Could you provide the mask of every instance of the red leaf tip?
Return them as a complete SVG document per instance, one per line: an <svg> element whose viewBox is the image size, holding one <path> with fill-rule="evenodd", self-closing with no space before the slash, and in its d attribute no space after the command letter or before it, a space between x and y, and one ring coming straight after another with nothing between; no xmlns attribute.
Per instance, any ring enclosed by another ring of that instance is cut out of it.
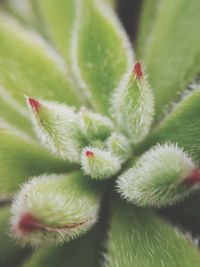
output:
<svg viewBox="0 0 200 267"><path fill-rule="evenodd" d="M187 185L192 186L196 184L200 183L200 171L199 169L195 169L190 173L192 174L188 175L184 181L184 183L189 184Z"/></svg>
<svg viewBox="0 0 200 267"><path fill-rule="evenodd" d="M142 66L141 65L138 61L134 66L133 72L136 78L137 80L138 78L138 80L142 78L143 74L142 70Z"/></svg>
<svg viewBox="0 0 200 267"><path fill-rule="evenodd" d="M18 228L21 232L26 233L28 233L38 230L39 226L40 225L38 220L36 218L35 219L33 215L29 213L26 213L22 215L20 219L18 224Z"/></svg>
<svg viewBox="0 0 200 267"><path fill-rule="evenodd" d="M94 157L94 153L91 151L86 151L85 155L90 158L93 157Z"/></svg>
<svg viewBox="0 0 200 267"><path fill-rule="evenodd" d="M34 110L34 111L38 113L41 106L40 102L37 100L29 97L28 100L28 101L30 105Z"/></svg>

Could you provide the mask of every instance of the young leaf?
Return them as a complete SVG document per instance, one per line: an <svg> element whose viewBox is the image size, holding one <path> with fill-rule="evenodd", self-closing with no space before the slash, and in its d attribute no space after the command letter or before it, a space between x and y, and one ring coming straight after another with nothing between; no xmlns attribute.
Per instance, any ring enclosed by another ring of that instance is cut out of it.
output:
<svg viewBox="0 0 200 267"><path fill-rule="evenodd" d="M88 179L83 179L82 174L79 172L66 175L44 175L36 178L25 184L14 200L12 208L11 229L12 235L23 244L30 244L33 246L37 246L42 243L60 243L71 240L84 233L96 222L100 203L100 189Z"/></svg>
<svg viewBox="0 0 200 267"><path fill-rule="evenodd" d="M152 148L143 155L140 158L134 167L130 169L120 176L117 182L118 190L122 195L125 198L130 201L142 206L152 206L159 207L174 204L182 199L194 190L200 188L200 172L186 153L176 146L166 144L162 146L158 145Z"/></svg>
<svg viewBox="0 0 200 267"><path fill-rule="evenodd" d="M97 243L97 227L90 230L86 235L82 237L77 240L74 240L61 246L57 247L53 246L49 246L44 248L39 248L26 262L23 266L24 267L48 266L49 267L61 266L80 267L94 267L96 262L98 246Z"/></svg>
<svg viewBox="0 0 200 267"><path fill-rule="evenodd" d="M82 110L80 113L80 122L81 130L87 140L91 142L91 140L99 139L103 140L109 136L113 130L113 122L107 117L100 114L85 110Z"/></svg>
<svg viewBox="0 0 200 267"><path fill-rule="evenodd" d="M199 0L192 1L192 3L187 0L169 0L167 1L162 1L160 7L158 15L151 38L151 43L148 47L145 62L147 66L147 71L149 75L149 81L155 93L156 117L158 119L162 116L166 106L176 99L178 94L181 93L188 84L193 81L200 70L200 40L198 27L193 27L200 24L200 15L199 17L200 9Z"/></svg>
<svg viewBox="0 0 200 267"><path fill-rule="evenodd" d="M10 93L13 98L23 105L24 105L22 94L45 98L48 100L60 101L74 105L79 105L80 102L71 85L67 78L67 74L64 63L51 47L40 37L36 34L22 27L15 21L3 13L0 13L0 41L1 45L0 50L0 84Z"/></svg>
<svg viewBox="0 0 200 267"><path fill-rule="evenodd" d="M184 267L198 267L200 264L200 257L198 251L184 235L166 223L153 213L151 210L138 208L127 204L115 199L115 202L113 201L111 217L111 224L109 233L108 248L108 255L104 255L107 262L107 267L112 267L116 266L125 267L157 267L166 266L175 267L179 266Z"/></svg>
<svg viewBox="0 0 200 267"><path fill-rule="evenodd" d="M85 147L82 152L81 155L81 162L82 168L85 174L90 175L92 178L97 179L104 179L109 178L115 174L120 170L121 166L121 162L119 158L111 153L110 151L101 149L102 148L89 147Z"/></svg>
<svg viewBox="0 0 200 267"><path fill-rule="evenodd" d="M33 124L36 135L43 145L53 153L63 159L65 159L71 162L80 162L81 140L82 137L80 133L78 121L78 115L75 113L74 108L70 107L60 104L52 102L36 100L36 99L28 97L27 99L27 103L30 107L33 116L32 117Z"/></svg>
<svg viewBox="0 0 200 267"><path fill-rule="evenodd" d="M138 153L141 153L157 143L170 142L177 143L181 147L188 151L190 155L195 161L199 162L200 158L200 140L199 136L200 122L199 118L200 110L200 89L198 88L193 91L174 107L174 110L153 130L151 134L139 148L138 146Z"/></svg>
<svg viewBox="0 0 200 267"><path fill-rule="evenodd" d="M131 153L131 146L129 142L127 137L120 133L114 132L106 141L107 146L110 151L115 155L119 157L121 161L125 161L126 160L130 157Z"/></svg>
<svg viewBox="0 0 200 267"><path fill-rule="evenodd" d="M0 197L9 197L18 190L20 185L31 176L40 174L46 172L56 172L60 173L71 169L75 167L61 161L51 156L47 151L43 149L36 143L19 131L18 133L15 129L3 127L1 124L0 129Z"/></svg>
<svg viewBox="0 0 200 267"><path fill-rule="evenodd" d="M71 46L71 57L72 65L76 78L83 89L87 97L88 97L95 108L105 114L108 114L109 99L113 90L120 80L123 73L127 71L128 67L132 64L132 59L133 57L129 42L119 22L109 4L106 4L104 0L100 1L96 0L76 0L76 17L74 25Z"/></svg>
<svg viewBox="0 0 200 267"><path fill-rule="evenodd" d="M112 106L111 110L113 118L115 119L121 131L124 131L131 139L130 141L134 144L139 142L146 136L149 131L152 121L154 113L154 105L153 96L150 89L146 78L144 74L140 63L136 63L133 70L130 70L124 77L121 82L119 86L114 93L112 101Z"/></svg>

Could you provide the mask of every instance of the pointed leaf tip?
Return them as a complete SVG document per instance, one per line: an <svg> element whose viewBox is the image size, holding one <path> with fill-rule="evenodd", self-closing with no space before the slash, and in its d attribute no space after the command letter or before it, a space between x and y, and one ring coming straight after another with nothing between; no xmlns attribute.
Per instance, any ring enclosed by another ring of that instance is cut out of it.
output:
<svg viewBox="0 0 200 267"><path fill-rule="evenodd" d="M115 155L113 155L111 151L102 149L97 147L85 147L82 152L81 155L81 165L83 170L85 174L90 176L91 178L98 179L106 179L111 177L119 171L121 167L121 160Z"/></svg>
<svg viewBox="0 0 200 267"><path fill-rule="evenodd" d="M188 186L192 186L196 185L200 183L200 170L198 169L194 169L191 173L191 174L186 177L184 181L184 183L188 185Z"/></svg>
<svg viewBox="0 0 200 267"><path fill-rule="evenodd" d="M85 153L85 155L89 158L94 157L94 153L91 151L87 150Z"/></svg>
<svg viewBox="0 0 200 267"><path fill-rule="evenodd" d="M137 62L134 66L133 71L134 74L136 79L139 80L143 77L143 73L141 63Z"/></svg>
<svg viewBox="0 0 200 267"><path fill-rule="evenodd" d="M33 98L29 97L27 99L28 103L36 113L38 113L40 109L41 105L41 103L37 100Z"/></svg>
<svg viewBox="0 0 200 267"><path fill-rule="evenodd" d="M37 177L25 184L15 198L13 202L11 213L12 213L10 225L11 225L11 235L19 242L23 245L29 244L35 247L41 244L57 244L74 239L89 230L96 221L98 217L101 195L101 187L92 184L89 179L84 181L81 172L75 172L68 175L45 175Z"/></svg>
<svg viewBox="0 0 200 267"><path fill-rule="evenodd" d="M25 234L26 233L32 232L38 229L39 227L39 222L33 215L29 213L26 213L22 215L19 221L17 228L19 231Z"/></svg>
<svg viewBox="0 0 200 267"><path fill-rule="evenodd" d="M195 165L195 164L187 153L175 145L171 144L165 144L161 145L158 145L152 148L144 154L141 157L136 163L134 167L130 169L120 176L118 180L118 189L122 196L129 201L141 206L147 206L160 207L174 204L182 200L195 190L200 189L200 172Z"/></svg>
<svg viewBox="0 0 200 267"><path fill-rule="evenodd" d="M71 162L79 162L80 158L80 154L82 143L82 136L79 125L77 114L74 109L74 108L66 105L55 102L42 100L40 101L29 97L28 102L32 108L30 113L34 116L31 116L34 130L39 141L53 154L64 160L67 160Z"/></svg>
<svg viewBox="0 0 200 267"><path fill-rule="evenodd" d="M134 145L142 141L146 136L148 134L152 124L154 115L154 98L151 89L149 85L144 70L143 72L140 63L136 63L133 69L131 68L123 77L119 85L116 89L111 100L111 108L110 112L113 119L117 124L119 130L129 137L130 142Z"/></svg>

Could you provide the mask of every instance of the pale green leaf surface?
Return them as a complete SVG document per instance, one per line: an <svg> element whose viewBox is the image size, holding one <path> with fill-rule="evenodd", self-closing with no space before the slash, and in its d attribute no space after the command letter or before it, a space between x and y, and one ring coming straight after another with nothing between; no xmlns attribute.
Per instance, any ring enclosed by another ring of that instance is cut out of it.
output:
<svg viewBox="0 0 200 267"><path fill-rule="evenodd" d="M0 130L0 194L3 198L9 196L19 189L20 185L31 176L40 174L45 172L49 173L53 172L57 172L59 173L73 168L73 166L69 166L67 162L60 161L52 156L45 150L38 145L38 144L12 129L8 129L1 127Z"/></svg>
<svg viewBox="0 0 200 267"><path fill-rule="evenodd" d="M74 173L58 175L54 174L50 175L44 175L36 177L24 185L15 198L12 208L12 214L11 223L14 237L23 244L30 244L35 247L41 244L59 244L65 241L70 241L83 234L90 229L97 220L101 199L101 195L103 187L98 184L93 183L89 178L84 178L82 172L72 172ZM33 227L29 228L33 220L34 222Z"/></svg>
<svg viewBox="0 0 200 267"><path fill-rule="evenodd" d="M151 39L151 43L148 47L145 62L149 76L149 80L155 94L156 114L156 119L160 118L167 105L177 98L177 95L183 91L189 83L193 81L200 69L200 42L198 25L200 24L200 7L199 0L190 1L186 0L164 0L161 5L159 15L157 19Z"/></svg>
<svg viewBox="0 0 200 267"><path fill-rule="evenodd" d="M12 19L1 12L0 17L0 83L11 95L15 99L21 104L25 104L22 94L34 97L40 97L49 100L60 101L74 105L79 105L80 103L77 95L73 92L72 87L67 78L67 73L63 62L51 47L39 36L29 30L25 29Z"/></svg>
<svg viewBox="0 0 200 267"><path fill-rule="evenodd" d="M25 109L19 105L14 101L9 98L5 98L4 94L2 97L1 92L1 86L0 88L0 121L1 119L1 118L7 121L14 126L19 128L24 131L30 134L31 135L33 135L33 132L31 127L30 126L30 122L27 116Z"/></svg>
<svg viewBox="0 0 200 267"><path fill-rule="evenodd" d="M194 175L193 173L196 167L189 156L181 149L175 145L163 144L165 145L158 145L154 146L140 157L138 161L133 166L124 173L121 174L117 181L118 191L121 193L122 197L135 204L141 206L147 206L158 207L172 205L182 200L192 192L199 188L198 183L193 183L192 180Z"/></svg>
<svg viewBox="0 0 200 267"><path fill-rule="evenodd" d="M133 55L127 37L113 11L104 1L90 0L76 0L76 18L71 46L72 64L76 77L80 84L86 96L88 97L95 108L103 113L108 113L111 92L112 92L119 82L122 76L133 63L132 62Z"/></svg>
<svg viewBox="0 0 200 267"><path fill-rule="evenodd" d="M121 200L117 201L115 198L115 202L113 205L112 215L108 247L108 254L106 257L108 261L107 267L117 267L115 266L123 267L166 267L198 267L200 264L200 256L198 250L180 233L155 215L151 210L145 209L140 209L122 202Z"/></svg>
<svg viewBox="0 0 200 267"><path fill-rule="evenodd" d="M120 83L119 87L115 90L113 95L112 102L111 110L112 116L116 123L119 129L130 137L130 142L135 145L143 140L148 133L150 129L153 120L154 112L154 101L152 92L145 75L142 70L140 63L135 63L134 70L130 69L128 73L124 76ZM139 68L139 72L142 77L137 77L137 72L135 69Z"/></svg>
<svg viewBox="0 0 200 267"><path fill-rule="evenodd" d="M143 152L153 145L157 143L162 143L167 141L178 144L178 146L188 151L192 158L198 162L199 162L200 158L200 140L199 136L200 122L200 116L199 118L200 110L200 89L196 89L187 96L186 96L184 100L175 106L173 111L155 128L151 134L138 150L140 153Z"/></svg>
<svg viewBox="0 0 200 267"><path fill-rule="evenodd" d="M68 266L71 267L94 267L96 262L97 254L97 245L96 228L94 228L86 235L78 239L64 245L60 247L46 247L42 248L35 252L35 254L29 259L27 261L22 267L38 267L42 266L55 267L55 266L64 267Z"/></svg>
<svg viewBox="0 0 200 267"><path fill-rule="evenodd" d="M38 15L37 8L35 4L35 0L19 0L21 1L15 0L6 0L8 1L4 1L3 6L4 8L19 20L23 23L31 27L36 29L42 33L43 33L43 28L41 24L41 22Z"/></svg>
<svg viewBox="0 0 200 267"><path fill-rule="evenodd" d="M139 23L139 27L138 34L136 42L136 53L138 58L144 58L145 53L148 45L150 41L151 35L156 18L158 13L159 5L162 0L155 0L151 1L147 0L144 0L142 4L142 9Z"/></svg>
<svg viewBox="0 0 200 267"><path fill-rule="evenodd" d="M72 34L72 28L74 24L75 14L75 0L58 0L54 1L44 0L37 0L40 11L46 25L47 30L50 36L55 43L58 49L63 55L67 62L69 66L70 64L70 46Z"/></svg>

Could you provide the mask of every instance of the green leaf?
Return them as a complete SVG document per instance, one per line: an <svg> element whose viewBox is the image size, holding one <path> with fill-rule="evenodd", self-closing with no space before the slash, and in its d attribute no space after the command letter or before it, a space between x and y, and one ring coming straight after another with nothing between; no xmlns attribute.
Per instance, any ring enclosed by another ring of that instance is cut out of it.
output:
<svg viewBox="0 0 200 267"><path fill-rule="evenodd" d="M122 134L117 132L113 132L111 136L106 140L106 144L109 151L110 151L115 155L119 157L119 158L122 162L127 160L131 155L132 151L131 151L132 149L130 148L132 148L129 140L126 136Z"/></svg>
<svg viewBox="0 0 200 267"><path fill-rule="evenodd" d="M41 24L40 18L38 15L37 9L35 4L35 0L19 0L21 1L15 0L8 0L3 2L6 2L4 3L3 3L3 7L14 16L23 23L31 27L35 28L41 32L43 32L43 28Z"/></svg>
<svg viewBox="0 0 200 267"><path fill-rule="evenodd" d="M200 264L200 256L198 250L179 232L163 221L150 210L146 209L141 209L134 207L115 199L115 203L113 203L111 225L109 234L108 249L108 254L106 258L108 262L107 267L112 267L116 266L125 267L155 267L166 266L175 267L179 266L184 267L198 267Z"/></svg>
<svg viewBox="0 0 200 267"><path fill-rule="evenodd" d="M108 113L109 103L109 99L113 90L117 85L123 75L133 63L132 62L133 55L127 37L113 11L105 1L91 0L76 0L76 16L71 45L71 54L72 66L76 77L84 91L86 96L88 97L95 108L105 114Z"/></svg>
<svg viewBox="0 0 200 267"><path fill-rule="evenodd" d="M57 266L62 267L66 266L75 267L94 267L96 262L97 254L97 245L96 228L94 228L85 236L59 247L48 247L42 248L35 252L31 258L27 260L23 267L40 267L44 266L53 267Z"/></svg>
<svg viewBox="0 0 200 267"><path fill-rule="evenodd" d="M74 239L88 231L97 220L101 199L101 192L103 187L93 183L90 179L84 178L82 172L75 172L70 174L54 175L56 174L39 176L24 185L15 198L12 208L12 213L13 215L11 219L12 231L13 236L23 244L30 244L33 246L37 246L40 244L57 244Z"/></svg>
<svg viewBox="0 0 200 267"><path fill-rule="evenodd" d="M98 113L95 113L88 110L82 109L80 112L80 123L81 131L84 135L87 141L88 140L90 142L93 140L98 140L96 139L105 140L112 132L114 127L113 123L109 118Z"/></svg>
<svg viewBox="0 0 200 267"><path fill-rule="evenodd" d="M200 15L199 17L200 9L199 0L195 0L191 2L187 0L164 0L161 4L159 14L151 38L151 43L148 47L145 63L147 66L147 71L149 75L149 81L153 89L155 94L156 114L156 118L159 119L166 107L168 105L185 89L187 85L193 81L200 70L200 46L199 29L195 26L200 24Z"/></svg>
<svg viewBox="0 0 200 267"><path fill-rule="evenodd" d="M134 145L142 141L149 131L153 120L154 110L154 101L153 96L145 75L144 74L140 63L139 62L134 65L133 71L131 68L129 71L124 77L121 82L119 86L116 90L113 95L111 109L112 114L113 118L116 122L119 129L130 137L130 142Z"/></svg>
<svg viewBox="0 0 200 267"><path fill-rule="evenodd" d="M159 6L162 1L163 0L157 0L151 1L147 0L143 0L142 5L142 9L140 17L139 24L138 34L136 42L136 49L137 57L141 59L142 58L144 58L145 53L151 40L150 41L152 30L153 32L153 27L155 23L157 15L158 15L159 7Z"/></svg>
<svg viewBox="0 0 200 267"><path fill-rule="evenodd" d="M125 199L141 206L149 206L158 207L171 205L183 199L195 190L200 188L200 172L187 154L181 149L175 145L169 144L159 145L153 147L139 158L135 165L120 176L117 181L118 190Z"/></svg>
<svg viewBox="0 0 200 267"><path fill-rule="evenodd" d="M82 136L79 125L78 116L75 112L74 108L68 106L63 104L59 104L55 102L37 100L29 97L27 99L27 103L30 107L32 115L32 120L34 129L39 140L51 153L63 159L67 160L71 162L80 162L81 142Z"/></svg>
<svg viewBox="0 0 200 267"><path fill-rule="evenodd" d="M116 174L120 169L121 167L121 160L115 155L111 153L111 151L104 149L92 147L86 147L82 150L81 157L81 165L83 170L85 174L91 176L91 178L98 179L100 180L109 178Z"/></svg>
<svg viewBox="0 0 200 267"><path fill-rule="evenodd" d="M4 90L3 90L3 97L2 94L2 89L0 86L0 121L3 120L5 120L14 126L19 128L27 133L31 135L33 135L33 132L30 126L30 122L27 116L26 111L23 107L18 104L14 99L11 99L9 93ZM9 96L8 100L6 97L7 95L8 97ZM5 97L5 95L4 93L6 93L6 95Z"/></svg>
<svg viewBox="0 0 200 267"><path fill-rule="evenodd" d="M200 110L200 89L197 89L188 94L182 101L175 106L173 111L155 128L151 134L147 139L138 149L137 153L141 153L147 150L148 148L157 143L163 143L169 141L173 143L177 143L178 145L186 150L192 158L198 162L200 159L200 140L199 136L200 122L199 118Z"/></svg>
<svg viewBox="0 0 200 267"><path fill-rule="evenodd" d="M6 266L13 267L19 264L23 259L26 251L27 254L28 250L23 249L23 250L18 247L9 236L9 223L10 211L8 207L5 207L0 209L0 266Z"/></svg>
<svg viewBox="0 0 200 267"><path fill-rule="evenodd" d="M34 97L40 97L49 100L60 101L74 105L81 105L77 96L74 92L71 84L67 78L67 73L63 62L51 47L40 37L36 34L28 30L23 28L16 22L1 12L0 17L0 44L1 42L0 51L0 83L11 95L11 96L21 104L24 105L24 100L22 94L30 95Z"/></svg>
<svg viewBox="0 0 200 267"><path fill-rule="evenodd" d="M58 173L69 170L75 166L69 166L69 164L63 162L51 156L47 151L43 149L34 141L20 132L12 128L0 125L0 197L9 197L18 190L20 185L31 176L40 174L46 172L58 172Z"/></svg>
<svg viewBox="0 0 200 267"><path fill-rule="evenodd" d="M75 17L75 0L58 0L54 1L44 0L37 0L37 2L40 12L43 17L48 32L52 40L55 44L55 45L61 53L65 58L69 66L70 64L71 66L70 59L70 47L73 28Z"/></svg>

